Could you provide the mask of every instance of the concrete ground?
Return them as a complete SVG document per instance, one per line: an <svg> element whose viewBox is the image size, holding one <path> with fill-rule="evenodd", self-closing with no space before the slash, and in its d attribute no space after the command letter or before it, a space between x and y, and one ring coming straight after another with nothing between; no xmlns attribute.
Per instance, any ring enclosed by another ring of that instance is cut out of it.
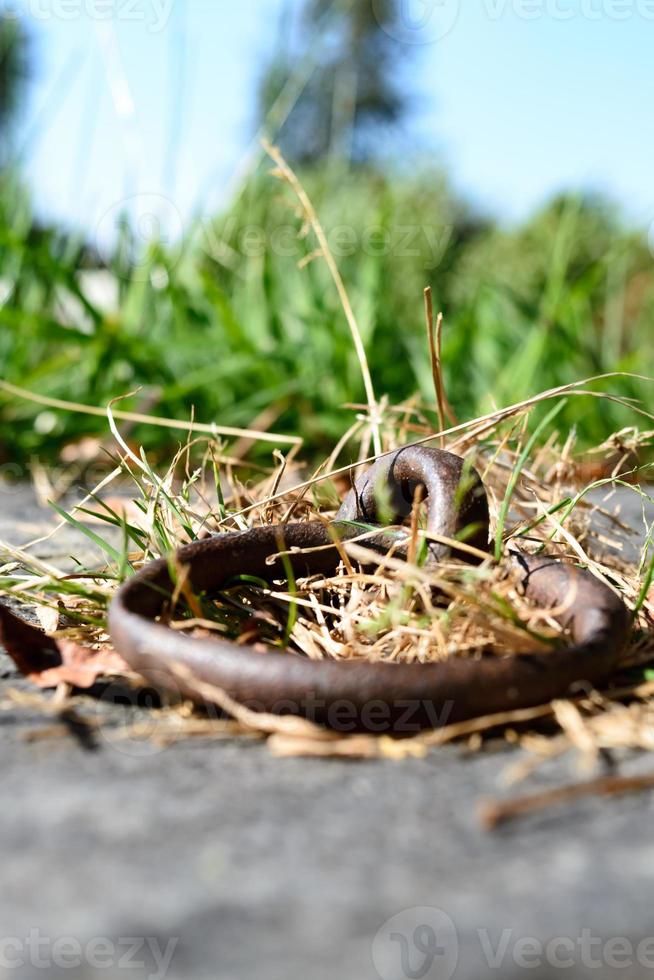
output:
<svg viewBox="0 0 654 980"><path fill-rule="evenodd" d="M467 980L559 977L654 976L654 795L648 793L609 801L592 799L527 817L489 834L480 827L475 810L481 797L505 795L500 775L519 753L500 744L474 755L457 745L434 751L425 760L348 762L272 758L263 744L245 741L182 743L160 751L145 743L118 743L111 736L125 709L110 710L93 748L72 738L33 738L51 722L35 711L6 705L8 689L28 690L5 656L0 664L0 882L0 977L153 977L246 980ZM37 510L26 489L5 499L0 520L0 540L22 541L53 520ZM579 777L572 758L552 763L529 781L529 789L558 785ZM43 546L44 555L59 559L80 545L67 533ZM619 772L654 771L654 762L645 755L617 757ZM640 510L627 502L633 523L640 521Z"/></svg>

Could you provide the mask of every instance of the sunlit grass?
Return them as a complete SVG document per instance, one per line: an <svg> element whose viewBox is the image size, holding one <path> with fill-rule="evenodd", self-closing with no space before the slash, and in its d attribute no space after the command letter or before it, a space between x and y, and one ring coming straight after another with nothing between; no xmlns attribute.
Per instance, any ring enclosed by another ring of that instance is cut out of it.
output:
<svg viewBox="0 0 654 980"><path fill-rule="evenodd" d="M0 183L0 378L44 396L98 408L99 416L81 416L0 393L0 454L27 467L35 455L52 465L63 447L91 435L104 438L103 410L112 398L139 389L120 409L126 412L200 424L260 429L305 440L305 454L317 461L325 457L352 419L344 405L365 401L365 387L349 327L325 264L317 260L300 268L316 247L314 238L297 239L303 224L290 195L267 174L255 175L225 215L205 215L176 246L140 242L126 223L113 254L106 256L108 278L116 283L117 305L104 308L94 300L87 273L95 258L83 245L55 231L40 231L25 192L6 174ZM423 289L432 286L434 310L445 312L442 359L446 391L458 418L471 418L546 388L611 371L646 373L654 302L653 261L644 237L629 233L605 204L573 198L555 203L520 228L505 232L475 218L434 174L389 176L364 171L334 180L316 170L305 181L339 268L364 347L376 396L395 406L416 395L425 421L438 427L431 366L424 338ZM580 412L569 402L560 423L576 427L580 446L590 446L634 421L627 407L604 398ZM124 424L131 440L166 459L180 435L164 427L143 426L137 418ZM613 389L624 397L643 397L642 385L625 374ZM236 441L236 455L265 456L266 446Z"/></svg>

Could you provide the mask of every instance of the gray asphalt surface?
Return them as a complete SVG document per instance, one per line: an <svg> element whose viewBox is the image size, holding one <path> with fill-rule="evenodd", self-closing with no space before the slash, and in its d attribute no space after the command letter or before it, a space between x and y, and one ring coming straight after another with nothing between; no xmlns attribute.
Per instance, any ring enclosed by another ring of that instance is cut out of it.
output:
<svg viewBox="0 0 654 980"><path fill-rule="evenodd" d="M92 750L72 738L33 739L51 721L13 706L0 712L0 976L88 978L104 977L233 978L237 980L453 980L567 977L654 977L654 918L654 794L613 800L589 800L525 818L491 834L482 829L475 813L480 797L505 795L500 776L519 752L497 744L476 755L457 745L432 752L426 760L358 762L273 759L263 744L240 741L181 743L164 750L112 740L112 726L123 721L123 709L111 710ZM0 540L23 541L52 519L37 510L26 490L5 500L0 520ZM573 758L551 763L527 784L531 790L579 778ZM650 772L654 765L648 755L615 756L620 773ZM0 701L10 688L27 690L6 657L0 662ZM68 533L45 546L44 555L60 558L80 546ZM632 523L640 521L640 505L626 503Z"/></svg>

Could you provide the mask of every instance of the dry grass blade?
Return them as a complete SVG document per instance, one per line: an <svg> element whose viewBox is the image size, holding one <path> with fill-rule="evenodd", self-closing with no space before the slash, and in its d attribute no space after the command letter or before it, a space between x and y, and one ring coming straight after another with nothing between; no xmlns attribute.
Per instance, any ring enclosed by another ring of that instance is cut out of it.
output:
<svg viewBox="0 0 654 980"><path fill-rule="evenodd" d="M500 427L502 423L544 402L565 396L602 397L602 393L592 392L584 390L587 385L601 381L623 377L653 383L654 378L623 372L610 372L552 388L505 408L496 410L469 421L452 426L443 432L432 432L419 439L412 440L408 445L415 446L425 445L442 436L447 437L463 433L465 442L473 443L488 435ZM319 474L287 489L283 493L255 502L239 511L239 516L248 514L282 498L305 491L313 486L340 476L348 475L351 470L351 463L335 469L324 470ZM378 458L391 454L395 449L388 449L381 453L367 456L358 460L359 465L370 464ZM449 448L453 450L458 447L458 441L453 441Z"/></svg>
<svg viewBox="0 0 654 980"><path fill-rule="evenodd" d="M508 821L527 814L537 812L558 805L585 798L591 798L595 796L614 796L654 789L654 773L643 776L626 777L607 777L520 797L506 802L484 801L479 808L479 818L485 829L491 830Z"/></svg>
<svg viewBox="0 0 654 980"><path fill-rule="evenodd" d="M426 287L424 291L425 315L433 381L435 390L440 431L444 432L446 425L446 415L452 425L457 425L457 419L448 401L443 377L442 364L442 338L443 314L439 312L435 326L434 321L432 294L431 287ZM440 440L441 449L444 447L444 435L441 435Z"/></svg>
<svg viewBox="0 0 654 980"><path fill-rule="evenodd" d="M354 343L361 371L367 398L376 456L380 454L382 450L379 428L378 405L374 390L366 353L354 312L342 278L321 223L310 199L296 174L288 164L279 149L263 138L262 143L265 150L278 167L274 174L282 179L291 187L299 202L306 220L310 225L318 242L319 248L310 258L320 256L324 259L336 288Z"/></svg>
<svg viewBox="0 0 654 980"><path fill-rule="evenodd" d="M302 438L263 431L245 429L177 420L123 411L114 411L114 417L120 420L161 427L179 431L204 433L213 436L222 436L278 444L302 445ZM39 395L11 384L0 379L0 389L17 397L45 406L70 412L106 418L106 409Z"/></svg>
<svg viewBox="0 0 654 980"><path fill-rule="evenodd" d="M307 738L320 741L332 741L336 735L301 717L277 715L252 710L234 700L224 690L201 680L185 667L178 665L174 667L174 672L180 681L190 683L205 703L215 705L235 719L245 728L253 732L269 734L281 734L297 738Z"/></svg>

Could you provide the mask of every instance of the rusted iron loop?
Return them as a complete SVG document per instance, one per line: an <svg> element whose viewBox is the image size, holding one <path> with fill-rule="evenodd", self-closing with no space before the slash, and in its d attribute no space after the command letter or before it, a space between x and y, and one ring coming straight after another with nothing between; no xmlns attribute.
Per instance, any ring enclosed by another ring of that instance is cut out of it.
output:
<svg viewBox="0 0 654 980"><path fill-rule="evenodd" d="M302 716L339 731L392 732L403 736L430 727L507 710L532 707L566 695L580 682L599 684L612 673L629 636L630 618L620 597L586 570L551 558L519 555L511 559L526 594L539 607L555 609L557 619L569 631L570 645L546 651L416 664L359 661L312 660L289 651L262 651L218 637L202 638L178 632L157 621L174 591L168 560L162 559L145 566L121 587L109 610L109 625L113 643L132 667L159 689L167 689L199 702L206 701L206 684L222 689L233 699L258 711ZM187 566L191 584L196 593L215 594L239 576L255 576L270 582L286 578L280 551L280 534L295 577L334 574L342 558L333 536L346 540L362 533L360 524L377 523L378 502L384 498L394 521L408 515L418 485L426 492L427 529L439 538L454 538L469 529L468 542L485 548L488 538L488 503L479 475L457 455L424 447L406 447L381 458L357 480L330 527L319 521L293 523L222 534L179 548L176 565ZM434 563L450 554L443 541L432 544L428 562ZM389 547L389 533L382 530L365 544L378 550ZM407 534L395 534L394 553L406 551Z"/></svg>

